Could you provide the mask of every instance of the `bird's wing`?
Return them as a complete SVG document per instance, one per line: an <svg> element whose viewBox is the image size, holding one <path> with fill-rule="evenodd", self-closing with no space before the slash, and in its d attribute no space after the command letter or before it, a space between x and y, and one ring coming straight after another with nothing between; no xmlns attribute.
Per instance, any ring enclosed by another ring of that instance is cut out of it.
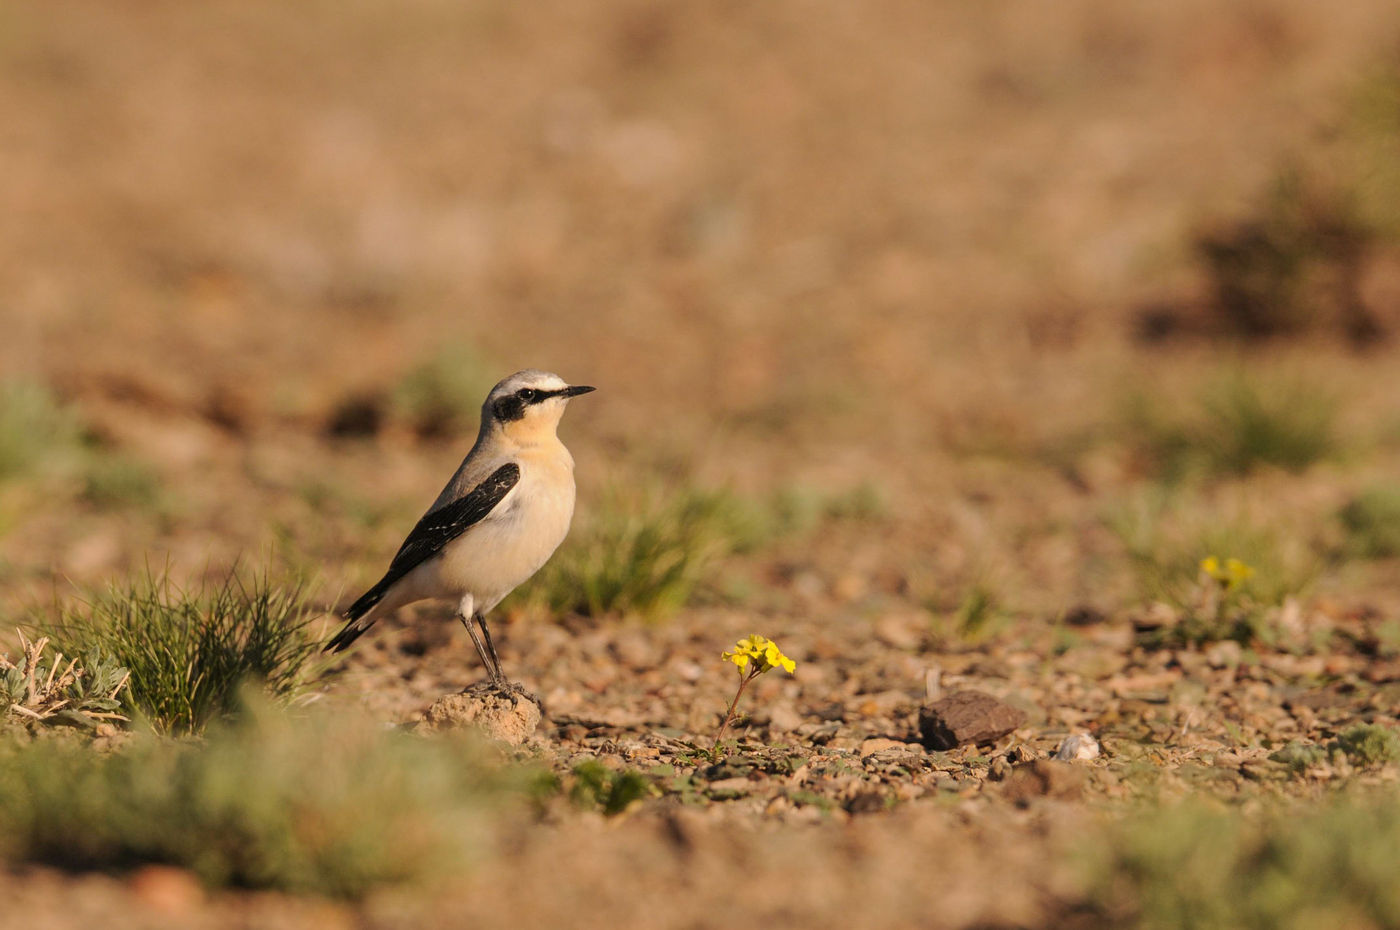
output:
<svg viewBox="0 0 1400 930"><path fill-rule="evenodd" d="M400 547L384 577L354 603L344 615L353 622L370 611L385 595L392 586L419 565L440 552L449 542L488 517L518 482L521 474L519 464L508 463L498 468L468 493L450 503L429 512L416 525ZM351 632L348 626L337 640ZM355 632L344 644L354 639ZM362 633L367 627L356 629Z"/></svg>
<svg viewBox="0 0 1400 930"><path fill-rule="evenodd" d="M442 550L446 544L489 516L520 479L521 472L518 464L508 463L498 468L469 492L451 503L430 512L420 519L403 543L392 561L384 581L390 584Z"/></svg>
<svg viewBox="0 0 1400 930"><path fill-rule="evenodd" d="M365 617L381 601L392 586L419 565L439 553L451 541L473 526L489 518L519 480L521 473L518 463L508 463L498 468L467 494L426 514L409 534L392 561L384 577L354 603L344 615L348 623L324 648L328 651L342 651L373 625L373 617Z"/></svg>

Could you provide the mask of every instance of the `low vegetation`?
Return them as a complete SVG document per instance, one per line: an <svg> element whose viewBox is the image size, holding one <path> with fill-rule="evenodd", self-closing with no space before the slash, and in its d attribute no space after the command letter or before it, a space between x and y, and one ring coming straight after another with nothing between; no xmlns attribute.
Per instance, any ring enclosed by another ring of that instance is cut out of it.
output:
<svg viewBox="0 0 1400 930"><path fill-rule="evenodd" d="M1207 503L1175 494L1143 493L1110 513L1106 522L1124 544L1142 602L1162 602L1178 612L1182 621L1163 633L1173 642L1203 642L1225 639L1274 641L1275 633L1269 622L1271 613L1291 598L1305 593L1313 584L1321 567L1318 557L1307 544L1270 523L1252 518L1246 511L1223 515ZM1213 558L1218 567L1236 563L1248 570L1226 584L1204 567Z"/></svg>
<svg viewBox="0 0 1400 930"><path fill-rule="evenodd" d="M66 868L122 870L144 863L170 864L190 869L206 883L356 897L383 883L410 881L459 872L482 849L493 813L526 790L525 772L493 764L473 741L426 739L392 731L343 713L295 718L256 701L237 721L214 725L204 741L174 741L149 734L135 734L119 752L103 755L70 741L47 740L24 746L0 741L0 856L11 862L42 862Z"/></svg>
<svg viewBox="0 0 1400 930"><path fill-rule="evenodd" d="M389 412L393 418L424 438L473 436L478 428L480 405L494 383L494 378L488 372L492 369L481 361L474 350L466 346L454 346L416 365L395 385L389 396Z"/></svg>
<svg viewBox="0 0 1400 930"><path fill-rule="evenodd" d="M68 658L47 648L49 640L44 637L31 641L20 633L20 658L16 662L0 654L0 723L7 717L11 720L48 725L59 724L95 729L101 720L122 721L128 719L117 712L121 705L120 694L129 682L129 672L109 658L97 653L83 660L78 657Z"/></svg>
<svg viewBox="0 0 1400 930"><path fill-rule="evenodd" d="M1111 925L1129 925L1154 930L1303 930L1321 927L1386 927L1400 925L1400 883L1395 882L1393 865L1400 856L1400 801L1390 794L1372 797L1343 797L1315 806L1283 805L1253 816L1203 800L1137 814L1086 843L1094 879L1088 911Z"/></svg>
<svg viewBox="0 0 1400 930"><path fill-rule="evenodd" d="M1346 534L1346 547L1349 553L1364 558L1384 558L1400 556L1400 484L1375 485L1358 493L1340 510L1339 517Z"/></svg>
<svg viewBox="0 0 1400 930"><path fill-rule="evenodd" d="M25 382L0 383L0 481L28 477L40 469L53 466L76 456L82 435L80 424L57 400L50 391L38 385Z"/></svg>
<svg viewBox="0 0 1400 930"><path fill-rule="evenodd" d="M155 472L144 463L107 446L93 432L73 408L61 402L52 391L42 385L22 381L0 382L0 485L25 483L80 501L94 509L105 510L129 507L162 512L169 508Z"/></svg>
<svg viewBox="0 0 1400 930"><path fill-rule="evenodd" d="M884 511L878 493L867 484L835 495L786 487L765 500L751 500L728 490L688 487L667 498L655 493L632 495L616 491L605 497L591 514L581 514L569 540L518 597L556 614L575 613L587 616L626 614L654 621L665 618L714 585L716 568L730 555L751 552L787 536L806 532L828 520L873 519Z"/></svg>
<svg viewBox="0 0 1400 930"><path fill-rule="evenodd" d="M1243 476L1266 466L1299 473L1315 463L1340 454L1340 441L1333 428L1338 403L1328 392L1302 380L1252 378L1239 373L1223 378L1201 390L1188 407L1175 410L1144 394L1134 395L1128 403L1126 433L1148 471L1172 484L1193 476L1221 477Z"/></svg>
<svg viewBox="0 0 1400 930"><path fill-rule="evenodd" d="M165 733L196 733L237 707L239 688L252 681L274 697L292 697L308 680L311 660L319 648L310 624L321 612L309 601L306 585L298 579L278 579L269 574L234 570L220 581L204 582L183 590L166 575L150 572L87 594L84 600L54 606L53 613L40 616L39 624L65 654L104 655L131 672L130 686L122 693L125 711Z"/></svg>

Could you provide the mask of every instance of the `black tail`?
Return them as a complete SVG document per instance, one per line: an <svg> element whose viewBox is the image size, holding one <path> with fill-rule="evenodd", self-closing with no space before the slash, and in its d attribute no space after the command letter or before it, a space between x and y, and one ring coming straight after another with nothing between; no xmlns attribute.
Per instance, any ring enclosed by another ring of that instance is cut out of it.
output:
<svg viewBox="0 0 1400 930"><path fill-rule="evenodd" d="M355 601L345 614L345 618L348 622L342 630L323 647L323 651L332 652L341 652L350 646L353 642L370 629L374 621L362 621L363 617L382 600L390 585L387 578L382 580Z"/></svg>

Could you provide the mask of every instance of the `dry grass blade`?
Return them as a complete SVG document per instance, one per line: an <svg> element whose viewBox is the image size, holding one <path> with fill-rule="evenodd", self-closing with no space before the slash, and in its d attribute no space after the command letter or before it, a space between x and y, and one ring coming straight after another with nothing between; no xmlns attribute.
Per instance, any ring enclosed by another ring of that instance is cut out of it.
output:
<svg viewBox="0 0 1400 930"><path fill-rule="evenodd" d="M45 635L31 641L22 631L18 631L22 655L17 663L0 654L0 704L4 705L5 711L35 722L93 726L96 720L128 721L127 717L117 712L121 694L129 680L129 673L98 657L92 662L94 673L75 656L66 662L62 652L45 661L45 653L50 639Z"/></svg>

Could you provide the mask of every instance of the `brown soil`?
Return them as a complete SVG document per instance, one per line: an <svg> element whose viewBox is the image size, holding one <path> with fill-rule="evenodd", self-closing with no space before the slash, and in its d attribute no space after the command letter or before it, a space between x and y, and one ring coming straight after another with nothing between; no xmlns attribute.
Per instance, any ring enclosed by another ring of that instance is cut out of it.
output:
<svg viewBox="0 0 1400 930"><path fill-rule="evenodd" d="M1198 487L1186 508L1203 519L1263 520L1299 552L1338 553L1335 512L1356 490L1400 474L1395 341L1360 351L1327 328L1257 345L1195 337L1143 344L1133 332L1144 304L1204 312L1210 290L1190 245L1199 230L1249 214L1286 167L1327 149L1360 81L1394 49L1400 18L1393 2L935 5L893 1L849 6L596 3L324 5L140 3L12 4L0 59L5 171L0 171L0 375L51 384L109 454L153 473L159 504L94 504L60 474L0 487L0 611L16 612L62 579L95 583L154 562L191 575L266 553L318 570L329 607L369 584L470 443L470 429L425 438L391 415L357 439L336 435L337 416L382 410L407 371L445 352L485 383L527 365L600 387L570 410L562 431L578 463L581 520L618 486L728 485L757 498L781 489L876 487L884 513L823 524L727 563L706 598L661 624L516 613L497 621L506 671L542 698L549 714L518 752L565 773L587 758L647 773L658 792L615 819L559 807L506 830L475 872L433 892L390 890L357 905L200 889L173 869L116 877L16 870L0 878L0 926L1010 927L1063 925L1076 878L1062 856L1085 823L1142 799L1318 797L1337 785L1394 779L1335 759L1294 776L1269 747L1400 716L1396 560L1326 560L1311 589L1272 608L1279 642L1152 647L1153 611L1108 515L1140 503L1152 477L1121 428L1125 397L1141 389L1170 407L1229 370L1303 378L1336 394L1346 453L1297 475L1274 469ZM441 608L421 608L376 629L325 682L321 699L366 707L387 723L411 723L480 676L469 642ZM1025 723L989 746L932 751L919 743L920 707L960 688L986 692L1025 712ZM732 750L721 762L705 755L735 682L718 653L752 631L774 637L799 665L751 686ZM1400 326L1400 258L1382 241L1366 259L1362 292L1386 327ZM979 587L995 596L988 628L958 635L956 614ZM1082 730L1103 744L1098 759L1050 764L1063 738Z"/></svg>

